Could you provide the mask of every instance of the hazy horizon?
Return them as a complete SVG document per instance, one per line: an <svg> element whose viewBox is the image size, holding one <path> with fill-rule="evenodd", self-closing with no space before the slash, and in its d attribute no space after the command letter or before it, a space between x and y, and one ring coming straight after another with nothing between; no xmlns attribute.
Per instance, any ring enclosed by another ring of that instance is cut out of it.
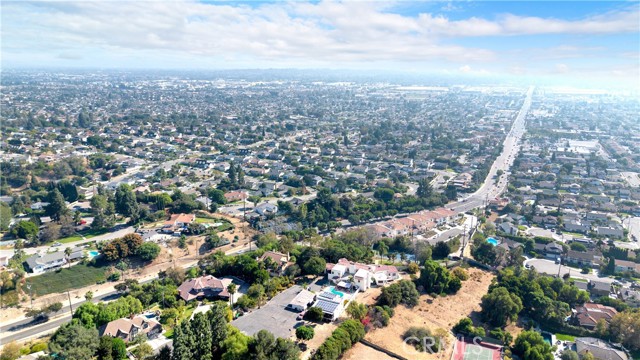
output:
<svg viewBox="0 0 640 360"><path fill-rule="evenodd" d="M639 90L640 7L637 2L416 2L396 1L244 2L176 0L172 1L39 1L31 2L3 1L2 22L2 69L20 69L207 70L313 70L387 72L476 79L489 82L518 82L542 85Z"/></svg>

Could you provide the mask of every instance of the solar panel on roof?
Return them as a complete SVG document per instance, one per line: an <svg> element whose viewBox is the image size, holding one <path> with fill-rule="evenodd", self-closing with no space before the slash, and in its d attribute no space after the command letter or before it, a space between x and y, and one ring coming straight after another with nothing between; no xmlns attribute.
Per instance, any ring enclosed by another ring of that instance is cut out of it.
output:
<svg viewBox="0 0 640 360"><path fill-rule="evenodd" d="M341 304L330 301L322 300L318 300L315 306L320 307L323 311L324 312L332 314L334 313L336 309L336 308Z"/></svg>

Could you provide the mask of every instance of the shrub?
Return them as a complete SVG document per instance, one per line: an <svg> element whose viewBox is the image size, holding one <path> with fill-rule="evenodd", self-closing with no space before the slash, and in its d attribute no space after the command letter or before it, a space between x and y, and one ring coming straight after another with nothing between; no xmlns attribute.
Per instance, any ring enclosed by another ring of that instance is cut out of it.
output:
<svg viewBox="0 0 640 360"><path fill-rule="evenodd" d="M453 275L459 279L460 281L464 281L468 280L469 276L468 272L464 269L460 267L457 267L451 270L452 275Z"/></svg>
<svg viewBox="0 0 640 360"><path fill-rule="evenodd" d="M403 334L406 343L414 346L419 352L437 353L441 349L440 339L436 339L432 334L429 329L422 327L412 327Z"/></svg>
<svg viewBox="0 0 640 360"><path fill-rule="evenodd" d="M418 304L419 294L413 282L406 280L400 280L400 281L390 285L382 289L382 293L379 300L381 304L393 307L397 306L399 304L403 304L409 307L413 307Z"/></svg>
<svg viewBox="0 0 640 360"><path fill-rule="evenodd" d="M310 307L306 312L304 316L305 319L311 321L318 322L322 320L324 315L323 310L319 307L317 307L313 306L315 307Z"/></svg>
<svg viewBox="0 0 640 360"><path fill-rule="evenodd" d="M407 272L410 274L415 274L419 272L419 267L417 263L410 263L407 267Z"/></svg>
<svg viewBox="0 0 640 360"><path fill-rule="evenodd" d="M343 322L321 346L320 346L312 357L312 360L336 360L347 350L354 344L361 340L365 334L364 326L360 322L350 319Z"/></svg>

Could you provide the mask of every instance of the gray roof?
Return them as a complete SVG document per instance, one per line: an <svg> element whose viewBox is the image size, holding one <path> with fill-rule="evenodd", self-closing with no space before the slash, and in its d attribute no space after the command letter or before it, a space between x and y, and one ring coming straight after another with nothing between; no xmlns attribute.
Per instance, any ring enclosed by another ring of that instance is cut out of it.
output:
<svg viewBox="0 0 640 360"><path fill-rule="evenodd" d="M29 267L29 268L33 269L39 265L44 265L48 263L57 261L61 260L65 258L65 254L62 250L57 252L47 253L41 255L37 254L30 257L25 261Z"/></svg>
<svg viewBox="0 0 640 360"><path fill-rule="evenodd" d="M591 352L595 359L606 360L628 360L629 358L625 352L614 348L604 341L596 338L589 337L575 338L576 348L577 352L582 356L586 352Z"/></svg>

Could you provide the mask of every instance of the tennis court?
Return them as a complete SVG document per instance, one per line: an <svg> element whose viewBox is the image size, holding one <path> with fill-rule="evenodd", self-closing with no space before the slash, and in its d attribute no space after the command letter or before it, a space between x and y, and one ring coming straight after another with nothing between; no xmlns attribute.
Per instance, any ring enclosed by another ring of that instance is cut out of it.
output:
<svg viewBox="0 0 640 360"><path fill-rule="evenodd" d="M471 344L466 344L465 349L463 360L492 360L494 355L494 351L477 345Z"/></svg>
<svg viewBox="0 0 640 360"><path fill-rule="evenodd" d="M458 340L455 347L453 360L500 360L501 358L500 347L495 345L482 342L479 344L475 344L470 341Z"/></svg>

